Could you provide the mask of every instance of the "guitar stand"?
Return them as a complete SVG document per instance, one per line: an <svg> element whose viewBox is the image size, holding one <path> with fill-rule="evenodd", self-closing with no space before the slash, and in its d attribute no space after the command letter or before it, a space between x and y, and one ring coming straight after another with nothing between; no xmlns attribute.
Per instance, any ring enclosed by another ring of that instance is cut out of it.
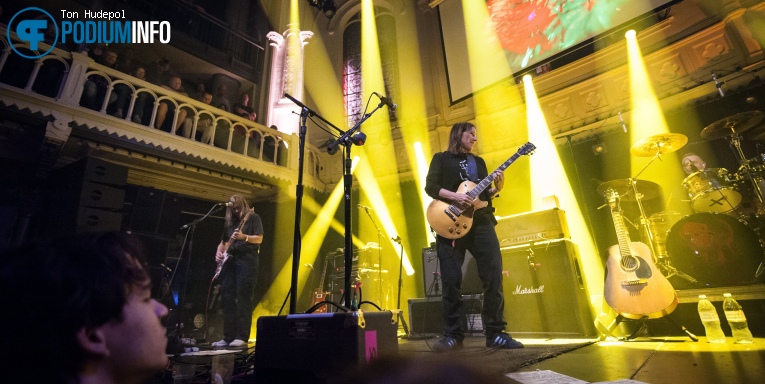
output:
<svg viewBox="0 0 765 384"><path fill-rule="evenodd" d="M631 334L625 338L616 338L622 341L634 341L647 327L646 320L648 320L648 316L644 316L639 319L634 319L640 322L639 324ZM692 333L684 326L678 323L669 315L660 318L662 319L666 319L678 328L682 330L692 341L697 342L698 340L697 336ZM615 337L611 332L614 329L623 321L627 319L621 315L617 315L613 322L608 327L607 331L610 336Z"/></svg>

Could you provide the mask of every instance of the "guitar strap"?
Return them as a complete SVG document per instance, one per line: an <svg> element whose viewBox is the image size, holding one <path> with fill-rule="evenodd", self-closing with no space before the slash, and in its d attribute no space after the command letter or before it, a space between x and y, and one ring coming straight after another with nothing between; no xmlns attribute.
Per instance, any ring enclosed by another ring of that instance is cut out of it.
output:
<svg viewBox="0 0 765 384"><path fill-rule="evenodd" d="M468 171L467 169L469 179L472 181L478 180L477 169L476 161L473 155L471 154L467 154L468 167Z"/></svg>

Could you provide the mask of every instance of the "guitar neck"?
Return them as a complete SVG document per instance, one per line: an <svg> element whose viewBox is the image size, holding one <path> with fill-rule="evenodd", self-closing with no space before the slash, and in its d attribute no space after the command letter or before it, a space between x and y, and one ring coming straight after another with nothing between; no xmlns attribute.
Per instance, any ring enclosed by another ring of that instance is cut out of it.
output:
<svg viewBox="0 0 765 384"><path fill-rule="evenodd" d="M478 197L494 180L494 172L499 171L504 171L508 167L521 156L521 152L517 152L513 155L496 169L495 171L491 173L486 177L472 189L466 194L474 199Z"/></svg>
<svg viewBox="0 0 765 384"><path fill-rule="evenodd" d="M625 225L623 219L621 212L613 208L612 207L611 212L619 245L620 252L622 257L623 258L631 254L630 245L631 241L628 230Z"/></svg>

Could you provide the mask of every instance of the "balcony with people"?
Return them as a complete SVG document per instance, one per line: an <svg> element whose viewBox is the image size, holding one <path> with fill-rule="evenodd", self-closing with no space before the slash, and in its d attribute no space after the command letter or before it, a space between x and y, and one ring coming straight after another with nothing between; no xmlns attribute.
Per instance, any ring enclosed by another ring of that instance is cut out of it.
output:
<svg viewBox="0 0 765 384"><path fill-rule="evenodd" d="M150 63L140 62L130 46L90 46L86 51L76 52L58 44L48 54L36 59L25 58L20 55L37 56L38 52L29 51L21 43L11 47L3 40L0 62L0 100L5 107L15 104L16 108L51 116L74 130L85 129L119 137L123 140L193 158L258 173L272 180L281 179L293 182L298 168L298 154L294 152L299 146L297 135L287 134L258 123L255 106L249 102L250 90L226 89L226 83L215 84L213 76L206 78L172 71L169 59L160 57ZM323 189L319 150L309 144L306 148L306 175L318 189ZM51 46L40 42L40 52L44 52Z"/></svg>

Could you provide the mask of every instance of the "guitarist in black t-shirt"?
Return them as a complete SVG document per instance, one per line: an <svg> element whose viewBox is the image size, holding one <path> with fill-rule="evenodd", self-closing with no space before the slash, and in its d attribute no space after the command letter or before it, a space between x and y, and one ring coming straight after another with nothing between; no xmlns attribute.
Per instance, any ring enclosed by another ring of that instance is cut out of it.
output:
<svg viewBox="0 0 765 384"><path fill-rule="evenodd" d="M226 214L224 230L216 254L216 260L221 268L220 272L221 290L221 305L223 313L223 329L224 339L211 344L215 347L247 347L252 323L252 312L254 308L254 288L256 284L259 266L259 252L263 237L263 226L260 217L250 208L245 200L241 195L235 194L230 199Z"/></svg>

